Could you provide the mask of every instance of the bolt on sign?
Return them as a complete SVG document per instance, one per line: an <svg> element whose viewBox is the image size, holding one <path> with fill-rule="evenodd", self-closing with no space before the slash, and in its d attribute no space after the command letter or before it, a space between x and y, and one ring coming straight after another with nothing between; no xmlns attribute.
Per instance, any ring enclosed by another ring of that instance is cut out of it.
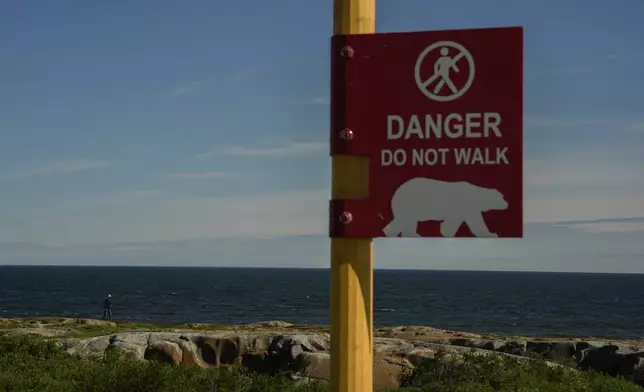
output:
<svg viewBox="0 0 644 392"><path fill-rule="evenodd" d="M369 197L364 199L332 200L330 206L330 236L339 237L523 237L523 150L523 30L520 26L499 28L334 36L332 42L332 68L331 153L369 157Z"/></svg>

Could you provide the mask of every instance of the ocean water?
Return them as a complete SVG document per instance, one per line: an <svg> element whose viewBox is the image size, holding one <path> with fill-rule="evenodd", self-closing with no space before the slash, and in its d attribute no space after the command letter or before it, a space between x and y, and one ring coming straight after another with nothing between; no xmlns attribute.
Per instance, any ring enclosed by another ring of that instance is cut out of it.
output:
<svg viewBox="0 0 644 392"><path fill-rule="evenodd" d="M101 301L108 292L114 296L114 318L120 320L150 322L179 322L244 323L278 319L298 323L329 324L329 271L308 269L182 268L118 267L18 267L0 266L0 317L58 316L71 317L101 317ZM644 338L644 275L423 271L376 270L374 274L374 323L376 327L410 324L473 332L533 336L587 336L621 338Z"/></svg>

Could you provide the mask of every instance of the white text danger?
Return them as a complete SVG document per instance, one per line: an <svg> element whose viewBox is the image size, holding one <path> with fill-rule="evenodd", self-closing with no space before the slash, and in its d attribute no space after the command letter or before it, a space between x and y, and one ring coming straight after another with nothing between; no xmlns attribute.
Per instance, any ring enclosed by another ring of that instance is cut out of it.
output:
<svg viewBox="0 0 644 392"><path fill-rule="evenodd" d="M500 113L467 113L463 114L455 113L451 113L446 115L440 114L412 115L405 119L398 115L387 115L387 140L410 139L440 139L444 137L453 139L458 138L485 138L494 137L501 138L502 136L500 129L501 117Z"/></svg>

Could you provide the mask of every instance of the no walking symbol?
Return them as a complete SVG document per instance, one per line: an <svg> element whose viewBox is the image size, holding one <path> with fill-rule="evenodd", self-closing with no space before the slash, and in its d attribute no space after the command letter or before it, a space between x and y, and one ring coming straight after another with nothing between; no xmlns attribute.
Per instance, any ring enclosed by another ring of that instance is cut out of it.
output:
<svg viewBox="0 0 644 392"><path fill-rule="evenodd" d="M444 102L455 100L464 94L470 87L474 79L475 71L475 67L473 58L469 51L463 46L455 42L449 41L441 41L433 44L424 49L417 59L415 66L415 77L416 83L421 92L429 98L435 101ZM427 62L434 59L432 64L433 74L427 78L422 74ZM463 75L467 75L465 82L462 81ZM457 79L460 83L455 82Z"/></svg>

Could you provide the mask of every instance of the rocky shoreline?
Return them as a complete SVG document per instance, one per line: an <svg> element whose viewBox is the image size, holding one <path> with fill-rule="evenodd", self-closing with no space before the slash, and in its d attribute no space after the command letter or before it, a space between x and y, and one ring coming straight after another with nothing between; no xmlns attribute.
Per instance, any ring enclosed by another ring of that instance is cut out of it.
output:
<svg viewBox="0 0 644 392"><path fill-rule="evenodd" d="M330 336L326 327L298 325L277 321L235 326L211 326L207 324L185 324L168 328L107 322L97 320L56 318L35 320L0 319L0 331L12 333L35 333L53 338L69 353L89 357L100 357L114 349L127 359L160 361L182 365L193 365L210 368L240 365L257 371L288 372L295 378L329 380ZM510 357L522 361L541 359L554 363L568 363L585 370L591 369L615 376L619 375L644 386L644 341L614 341L595 339L550 339L489 337L477 334L442 330L423 326L403 326L389 328L381 328L374 331L374 384L381 387L397 387L403 374L441 351L450 360L457 360L467 353ZM98 336L73 336L75 332L95 332ZM115 331L101 331L110 327Z"/></svg>

